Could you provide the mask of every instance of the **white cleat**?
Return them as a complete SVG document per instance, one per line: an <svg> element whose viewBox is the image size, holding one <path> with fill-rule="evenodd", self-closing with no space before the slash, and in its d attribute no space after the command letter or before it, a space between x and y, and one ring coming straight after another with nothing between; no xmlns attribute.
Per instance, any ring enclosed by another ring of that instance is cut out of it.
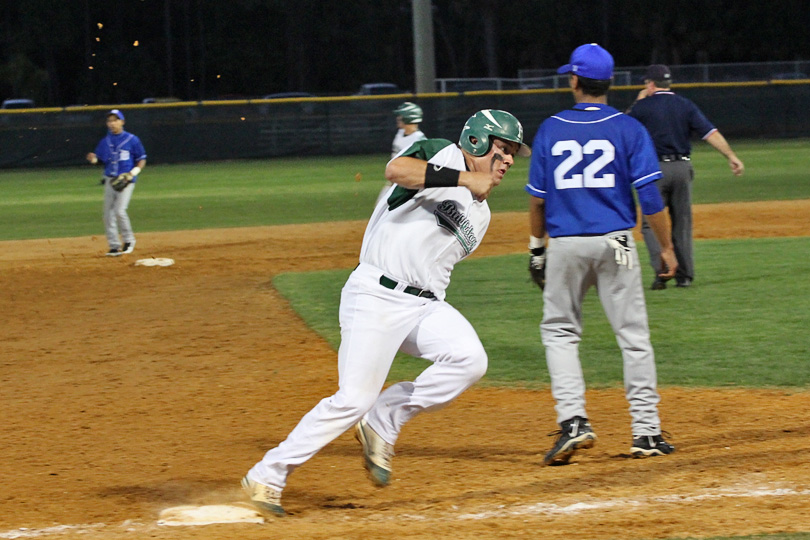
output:
<svg viewBox="0 0 810 540"><path fill-rule="evenodd" d="M286 513L281 505L281 490L253 481L246 475L241 482L242 488L249 497L252 504L265 515L276 517L284 517Z"/></svg>
<svg viewBox="0 0 810 540"><path fill-rule="evenodd" d="M365 420L362 420L355 425L355 437L362 444L365 464L369 477L374 484L379 487L383 487L389 484L392 471L391 459L394 454L393 446L382 439L368 424Z"/></svg>

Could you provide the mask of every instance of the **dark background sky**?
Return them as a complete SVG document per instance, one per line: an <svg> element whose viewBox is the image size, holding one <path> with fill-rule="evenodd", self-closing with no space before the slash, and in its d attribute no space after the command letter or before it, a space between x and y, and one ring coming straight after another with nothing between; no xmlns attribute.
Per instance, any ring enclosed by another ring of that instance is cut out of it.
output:
<svg viewBox="0 0 810 540"><path fill-rule="evenodd" d="M227 96L255 97L274 92L305 91L320 95L353 93L363 82L393 82L408 90L414 88L411 0L143 0L2 0L0 27L0 98L29 97L41 105L60 105L140 102L144 97L172 95L188 101ZM585 42L597 42L610 49L620 67L654 63L683 64L810 60L810 4L805 0L740 1L560 0L437 0L433 2L437 78L478 77L516 78L519 69L554 68L566 62L572 49Z"/></svg>

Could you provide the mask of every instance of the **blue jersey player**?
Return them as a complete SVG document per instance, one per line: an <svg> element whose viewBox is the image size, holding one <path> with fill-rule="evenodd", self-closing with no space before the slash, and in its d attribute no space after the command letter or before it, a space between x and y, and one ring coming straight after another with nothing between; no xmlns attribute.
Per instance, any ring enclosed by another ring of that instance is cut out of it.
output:
<svg viewBox="0 0 810 540"><path fill-rule="evenodd" d="M661 245L663 277L673 277L677 267L668 221L655 181L662 176L651 138L641 123L606 104L613 73L613 57L596 43L579 46L557 73L568 74L576 105L543 121L534 140L527 190L530 198L530 269L535 280L543 289L543 318L540 326L560 431L553 448L545 455L544 464L566 464L578 449L593 447L596 437L585 410L585 385L577 349L582 336L582 302L587 291L594 285L617 339L623 355L625 389L632 419L632 456L641 457L670 454L675 448L663 439L657 407L659 400L655 362L650 337L638 256L632 232L637 220L632 188L637 192L642 210ZM543 245L547 233L549 246Z"/></svg>
<svg viewBox="0 0 810 540"><path fill-rule="evenodd" d="M146 164L146 153L140 139L136 136L124 130L125 115L118 109L113 109L106 114L106 124L109 132L98 144L95 151L87 154L86 158L92 165L101 162L104 166L104 200L103 217L109 249L106 256L117 256L133 252L135 244L135 239L127 209L133 193L137 177ZM119 175L130 172L133 177L131 181L121 192L111 188L110 181Z"/></svg>

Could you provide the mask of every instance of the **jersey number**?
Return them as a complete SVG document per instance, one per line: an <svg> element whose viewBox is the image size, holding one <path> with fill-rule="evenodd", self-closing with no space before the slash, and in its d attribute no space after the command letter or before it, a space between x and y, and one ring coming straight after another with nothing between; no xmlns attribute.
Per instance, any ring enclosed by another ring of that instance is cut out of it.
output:
<svg viewBox="0 0 810 540"><path fill-rule="evenodd" d="M603 168L615 159L615 148L609 140L589 140L584 146L573 140L558 141L552 148L552 156L562 156L566 153L570 154L554 171L555 185L557 189L588 188L610 188L615 186L615 175L610 173L598 175ZM598 152L602 153L584 168L582 173L567 175L573 168L583 160L584 155L592 155Z"/></svg>

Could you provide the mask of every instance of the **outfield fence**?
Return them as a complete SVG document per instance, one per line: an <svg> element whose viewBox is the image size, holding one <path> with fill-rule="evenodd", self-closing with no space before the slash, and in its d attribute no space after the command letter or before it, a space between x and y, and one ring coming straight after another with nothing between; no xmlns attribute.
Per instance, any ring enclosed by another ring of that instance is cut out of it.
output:
<svg viewBox="0 0 810 540"><path fill-rule="evenodd" d="M0 110L0 168L71 166L85 164L84 157L106 133L104 118L106 110L119 107L126 115L126 129L142 138L150 163L166 163L304 155L330 155L384 153L389 151L396 127L392 110L402 101L415 101L425 110L422 129L428 136L457 140L462 125L471 114L484 107L509 110L523 122L527 140L531 140L539 124L548 116L572 105L572 96L567 88L505 91L473 91L461 93L407 94L367 97L329 97L268 100L212 101L7 110ZM810 136L810 80L674 85L674 91L695 101L727 138L777 138ZM609 103L623 111L633 102L640 86L617 86L611 90Z"/></svg>

